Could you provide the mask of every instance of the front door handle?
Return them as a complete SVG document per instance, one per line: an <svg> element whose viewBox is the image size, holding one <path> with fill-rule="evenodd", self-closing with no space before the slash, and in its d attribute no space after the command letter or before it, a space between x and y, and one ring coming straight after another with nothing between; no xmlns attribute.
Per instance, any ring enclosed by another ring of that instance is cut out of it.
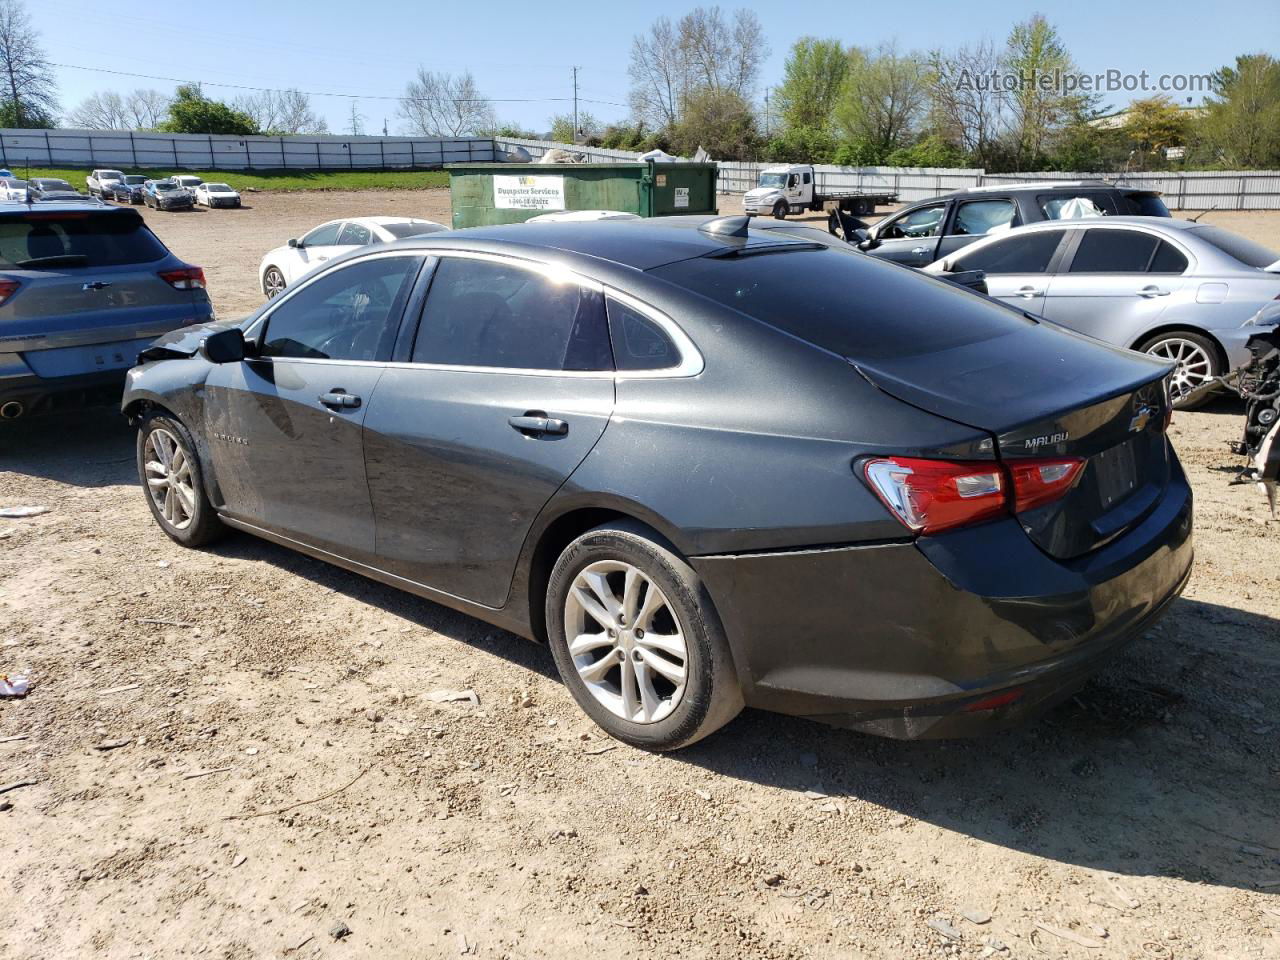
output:
<svg viewBox="0 0 1280 960"><path fill-rule="evenodd" d="M336 388L332 391L320 394L318 398L319 402L327 407L352 409L361 407L361 397L347 393L340 388Z"/></svg>
<svg viewBox="0 0 1280 960"><path fill-rule="evenodd" d="M1148 285L1135 291L1136 295L1145 298L1152 298L1169 295L1169 291L1165 290L1154 285Z"/></svg>
<svg viewBox="0 0 1280 960"><path fill-rule="evenodd" d="M510 417L508 421L509 425L523 435L535 438L558 437L568 435L568 425L565 421L548 417L544 411L528 411L523 415Z"/></svg>
<svg viewBox="0 0 1280 960"><path fill-rule="evenodd" d="M1019 287L1015 292L1016 296L1029 299L1041 295L1041 291L1030 285Z"/></svg>

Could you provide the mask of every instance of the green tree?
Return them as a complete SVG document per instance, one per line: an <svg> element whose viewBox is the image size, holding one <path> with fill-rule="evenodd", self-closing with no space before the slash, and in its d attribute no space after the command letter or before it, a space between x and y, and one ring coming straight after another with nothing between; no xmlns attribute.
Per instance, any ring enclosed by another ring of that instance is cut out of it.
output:
<svg viewBox="0 0 1280 960"><path fill-rule="evenodd" d="M831 163L837 148L835 137L825 129L798 126L788 127L781 135L771 139L764 150L768 160L779 162L794 163Z"/></svg>
<svg viewBox="0 0 1280 960"><path fill-rule="evenodd" d="M892 166L945 168L962 166L965 160L963 152L942 137L931 135L908 147L899 148L888 155L885 161L886 165Z"/></svg>
<svg viewBox="0 0 1280 960"><path fill-rule="evenodd" d="M551 119L550 140L562 143L576 143L573 114L554 115ZM603 131L600 122L590 113L579 110L577 134L586 142L599 139Z"/></svg>
<svg viewBox="0 0 1280 960"><path fill-rule="evenodd" d="M1184 146L1187 138L1189 123L1186 113L1165 96L1159 96L1134 101L1130 104L1122 131L1134 143L1136 166L1140 170L1150 165L1147 158L1153 158L1159 166L1164 151L1169 147Z"/></svg>
<svg viewBox="0 0 1280 960"><path fill-rule="evenodd" d="M913 54L902 55L890 44L868 53L855 49L849 52L849 64L835 111L836 126L843 139L853 142L866 141L877 154L884 155L911 142L927 101L927 79L920 65L920 58Z"/></svg>
<svg viewBox="0 0 1280 960"><path fill-rule="evenodd" d="M846 51L838 40L803 37L793 45L784 65L784 80L776 95L779 111L788 130L795 129L825 131L831 128L836 103L849 68L849 61Z"/></svg>
<svg viewBox="0 0 1280 960"><path fill-rule="evenodd" d="M24 128L52 128L58 107L55 82L51 68L22 0L0 0L0 119L5 127Z"/></svg>
<svg viewBox="0 0 1280 960"><path fill-rule="evenodd" d="M182 85L177 88L175 98L169 107L168 119L159 127L163 132L238 135L253 135L260 132L248 114L236 110L224 103L206 98L197 85Z"/></svg>
<svg viewBox="0 0 1280 960"><path fill-rule="evenodd" d="M886 153L866 139L845 140L839 144L834 153L832 162L839 165L858 167L880 166L884 164Z"/></svg>
<svg viewBox="0 0 1280 960"><path fill-rule="evenodd" d="M1213 77L1213 98L1207 102L1205 115L1197 126L1212 160L1229 167L1270 169L1280 165L1280 61L1266 53L1237 56L1234 66L1223 67Z"/></svg>
<svg viewBox="0 0 1280 960"><path fill-rule="evenodd" d="M716 159L735 160L749 160L755 158L762 146L752 106L739 94L731 90L706 88L690 95L686 100L683 115L674 128L671 138L672 149L679 155L692 156L701 145Z"/></svg>
<svg viewBox="0 0 1280 960"><path fill-rule="evenodd" d="M1010 131L1013 148L1020 169L1035 169L1043 165L1053 137L1081 107L1081 98L1064 92L1055 82L1057 78L1075 73L1075 65L1055 27L1040 13L1014 26L1008 38L1002 63L1006 72L1015 79L1005 98L1010 117Z"/></svg>

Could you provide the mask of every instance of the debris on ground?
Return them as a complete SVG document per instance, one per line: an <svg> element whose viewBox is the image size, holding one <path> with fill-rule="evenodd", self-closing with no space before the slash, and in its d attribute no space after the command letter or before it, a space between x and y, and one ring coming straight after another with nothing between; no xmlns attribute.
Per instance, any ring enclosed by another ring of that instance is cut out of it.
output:
<svg viewBox="0 0 1280 960"><path fill-rule="evenodd" d="M928 926L935 931L950 940L959 941L963 940L963 934L956 928L946 921L935 916L928 921Z"/></svg>
<svg viewBox="0 0 1280 960"><path fill-rule="evenodd" d="M1034 923L1038 929L1053 936L1063 939L1089 949L1100 949L1105 945L1099 940L1085 936L1068 929L1052 926L1038 921Z"/></svg>
<svg viewBox="0 0 1280 960"><path fill-rule="evenodd" d="M50 512L50 508L46 506L17 506L13 507L0 507L0 518L7 518L12 519L25 518L37 516Z"/></svg>
<svg viewBox="0 0 1280 960"><path fill-rule="evenodd" d="M481 703L476 692L472 689L461 690L439 689L426 694L426 699L435 703L458 702L470 702L472 706L479 707Z"/></svg>
<svg viewBox="0 0 1280 960"><path fill-rule="evenodd" d="M29 679L25 676L0 674L0 697L25 697L29 691L30 686Z"/></svg>
<svg viewBox="0 0 1280 960"><path fill-rule="evenodd" d="M348 936L350 936L352 932L349 926L345 922L338 920L331 925L328 930L328 935L335 940L341 940Z"/></svg>

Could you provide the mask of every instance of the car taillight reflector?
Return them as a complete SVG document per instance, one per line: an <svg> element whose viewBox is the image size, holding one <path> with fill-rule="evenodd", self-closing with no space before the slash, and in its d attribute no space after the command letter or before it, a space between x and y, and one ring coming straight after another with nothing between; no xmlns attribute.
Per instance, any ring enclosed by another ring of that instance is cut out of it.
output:
<svg viewBox="0 0 1280 960"><path fill-rule="evenodd" d="M177 270L161 271L158 275L175 288L182 290L204 289L206 285L205 277L201 267L186 267Z"/></svg>
<svg viewBox="0 0 1280 960"><path fill-rule="evenodd" d="M1086 461L1078 458L1016 461L1006 464L1011 477L1014 494L1014 513L1020 513L1038 507L1058 499L1071 489L1083 468Z"/></svg>
<svg viewBox="0 0 1280 960"><path fill-rule="evenodd" d="M992 462L956 462L915 458L896 457L868 460L864 466L864 475L874 491L905 526L918 533L928 534L993 518L1006 512L1005 478L999 464Z"/></svg>
<svg viewBox="0 0 1280 960"><path fill-rule="evenodd" d="M6 280L0 280L0 305L6 303L18 290L21 285L20 281Z"/></svg>

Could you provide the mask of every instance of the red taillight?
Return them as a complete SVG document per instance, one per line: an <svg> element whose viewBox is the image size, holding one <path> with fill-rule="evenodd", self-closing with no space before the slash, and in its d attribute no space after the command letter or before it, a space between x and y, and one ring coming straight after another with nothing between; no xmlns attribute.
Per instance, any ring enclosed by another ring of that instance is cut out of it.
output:
<svg viewBox="0 0 1280 960"><path fill-rule="evenodd" d="M18 290L21 285L20 281L8 280L0 280L0 306L7 302Z"/></svg>
<svg viewBox="0 0 1280 960"><path fill-rule="evenodd" d="M999 464L994 462L954 462L914 458L895 457L869 460L864 466L864 474L871 487L901 522L915 532L927 534L983 521L1004 514L1006 507L1005 480Z"/></svg>
<svg viewBox="0 0 1280 960"><path fill-rule="evenodd" d="M1014 493L1014 513L1020 513L1038 507L1058 499L1071 489L1083 469L1085 460L1077 458L1045 459L1009 462L1006 466L1011 476Z"/></svg>
<svg viewBox="0 0 1280 960"><path fill-rule="evenodd" d="M160 272L159 276L176 289L185 290L203 289L207 286L202 268L198 267L186 267L184 268Z"/></svg>
<svg viewBox="0 0 1280 960"><path fill-rule="evenodd" d="M1013 703L1021 699L1024 691L1020 688L989 696L971 703L963 708L964 712L979 712L995 710Z"/></svg>
<svg viewBox="0 0 1280 960"><path fill-rule="evenodd" d="M917 458L894 457L868 460L862 468L868 483L894 515L914 533L930 534L1036 508L1060 498L1073 487L1086 462L1079 458L1039 459L1000 464L996 462L948 461Z"/></svg>

